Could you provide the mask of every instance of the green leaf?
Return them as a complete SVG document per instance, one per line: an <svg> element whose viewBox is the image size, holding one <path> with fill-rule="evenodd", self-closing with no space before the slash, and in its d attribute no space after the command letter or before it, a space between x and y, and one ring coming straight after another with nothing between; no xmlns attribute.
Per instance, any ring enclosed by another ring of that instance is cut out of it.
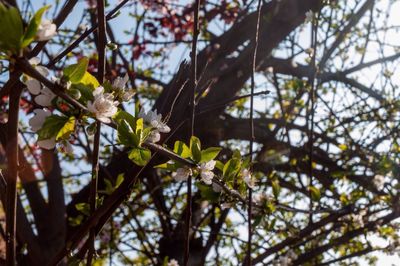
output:
<svg viewBox="0 0 400 266"><path fill-rule="evenodd" d="M275 179L271 181L272 189L273 189L273 193L276 198L279 196L281 189L279 182L277 179Z"/></svg>
<svg viewBox="0 0 400 266"><path fill-rule="evenodd" d="M75 205L75 208L82 213L87 216L91 215L90 214L90 207L88 203L79 203Z"/></svg>
<svg viewBox="0 0 400 266"><path fill-rule="evenodd" d="M68 117L55 115L50 115L52 116L47 117L41 129L37 131L40 140L48 139L57 136L59 132L64 126L68 121L69 119Z"/></svg>
<svg viewBox="0 0 400 266"><path fill-rule="evenodd" d="M222 162L217 160L216 163L215 168L219 169L222 173L224 166L224 164Z"/></svg>
<svg viewBox="0 0 400 266"><path fill-rule="evenodd" d="M5 52L19 53L21 46L23 34L23 26L21 17L19 11L14 7L10 7L8 8L0 2L0 50L3 50Z"/></svg>
<svg viewBox="0 0 400 266"><path fill-rule="evenodd" d="M79 60L77 64L74 64L67 67L63 69L63 74L72 84L80 83L83 78L87 72L86 72L88 65L89 60L85 57L83 57L83 58Z"/></svg>
<svg viewBox="0 0 400 266"><path fill-rule="evenodd" d="M177 154L184 158L188 158L191 157L191 152L189 148L184 142L180 141L176 141L174 145L174 150L172 151Z"/></svg>
<svg viewBox="0 0 400 266"><path fill-rule="evenodd" d="M100 84L96 78L88 72L86 70L83 76L80 81L80 83L86 86L89 86L91 90L93 90L98 87L100 86Z"/></svg>
<svg viewBox="0 0 400 266"><path fill-rule="evenodd" d="M59 131L56 137L56 140L64 139L68 139L70 136L75 130L76 118L73 116L72 116L68 118L68 119L61 129Z"/></svg>
<svg viewBox="0 0 400 266"><path fill-rule="evenodd" d="M125 120L130 125L132 129L135 129L136 127L136 118L127 112L122 110L120 110L114 115L113 119L117 124L121 124L122 120Z"/></svg>
<svg viewBox="0 0 400 266"><path fill-rule="evenodd" d="M143 130L144 126L143 118L139 118L138 120L137 118L135 125L136 123L136 126L135 130L138 135L140 135L139 132L140 134Z"/></svg>
<svg viewBox="0 0 400 266"><path fill-rule="evenodd" d="M202 151L201 152L201 158L200 163L203 162L207 162L212 160L216 158L221 150L222 150L222 148L216 147L211 147L206 149Z"/></svg>
<svg viewBox="0 0 400 266"><path fill-rule="evenodd" d="M171 171L175 171L179 168L179 164L175 163L171 163L165 162L167 163L160 164L153 167L155 168Z"/></svg>
<svg viewBox="0 0 400 266"><path fill-rule="evenodd" d="M239 171L241 166L241 162L239 159L233 158L232 158L224 165L223 172L223 177L227 179L227 181L231 180L237 175Z"/></svg>
<svg viewBox="0 0 400 266"><path fill-rule="evenodd" d="M192 136L190 140L190 148L192 156L192 159L196 162L200 162L201 158L201 145L200 141L197 137L193 136Z"/></svg>
<svg viewBox="0 0 400 266"><path fill-rule="evenodd" d="M142 148L138 147L140 148L135 148L130 151L128 156L130 160L131 160L136 164L140 166L143 166L147 164L151 157L151 153L149 150Z"/></svg>
<svg viewBox="0 0 400 266"><path fill-rule="evenodd" d="M197 187L199 188L202 199L204 199L209 201L212 203L216 203L219 201L220 193L215 192L211 186L209 186L199 183L197 183Z"/></svg>
<svg viewBox="0 0 400 266"><path fill-rule="evenodd" d="M136 147L140 144L140 140L130 125L126 120L122 120L120 124L119 124L117 128L118 134L118 139L120 143L126 146L132 147Z"/></svg>
<svg viewBox="0 0 400 266"><path fill-rule="evenodd" d="M114 189L112 184L110 180L108 179L104 179L105 186L105 190L104 191L100 191L98 192L103 193L107 195L113 194L112 193Z"/></svg>
<svg viewBox="0 0 400 266"><path fill-rule="evenodd" d="M312 200L317 201L319 201L320 197L321 199L321 194L319 189L313 186L311 186L309 187L311 194L311 196Z"/></svg>
<svg viewBox="0 0 400 266"><path fill-rule="evenodd" d="M124 179L124 173L120 173L117 177L117 179L115 185L115 189L117 188L123 183Z"/></svg>
<svg viewBox="0 0 400 266"><path fill-rule="evenodd" d="M27 47L35 38L37 31L42 19L42 17L45 11L49 9L51 7L48 5L39 9L31 19L25 31L22 42L22 48Z"/></svg>

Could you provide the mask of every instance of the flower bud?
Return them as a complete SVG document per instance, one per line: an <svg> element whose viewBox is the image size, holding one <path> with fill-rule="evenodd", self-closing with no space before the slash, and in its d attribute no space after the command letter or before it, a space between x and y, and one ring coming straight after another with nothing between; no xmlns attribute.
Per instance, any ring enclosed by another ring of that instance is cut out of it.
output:
<svg viewBox="0 0 400 266"><path fill-rule="evenodd" d="M68 91L71 96L75 99L78 100L81 98L81 92L79 90L75 89L71 89Z"/></svg>
<svg viewBox="0 0 400 266"><path fill-rule="evenodd" d="M109 50L114 50L118 49L118 45L114 43L111 42L107 44L107 48L111 49Z"/></svg>

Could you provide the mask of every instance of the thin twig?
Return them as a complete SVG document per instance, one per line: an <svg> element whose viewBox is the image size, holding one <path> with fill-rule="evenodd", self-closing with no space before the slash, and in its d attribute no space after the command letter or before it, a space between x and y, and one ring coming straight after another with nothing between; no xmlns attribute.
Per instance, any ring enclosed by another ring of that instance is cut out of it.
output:
<svg viewBox="0 0 400 266"><path fill-rule="evenodd" d="M254 43L254 51L251 70L251 86L250 109L250 141L249 145L250 163L250 168L252 163L253 155L253 145L255 140L254 123L254 99L255 81L256 61L258 45L259 31L260 24L261 6L261 0L258 0L257 13L257 20L255 36ZM249 185L248 190L248 233L247 252L246 256L247 260L247 265L250 266L252 263L251 253L252 247L252 223L251 219L252 213L252 189Z"/></svg>
<svg viewBox="0 0 400 266"><path fill-rule="evenodd" d="M199 32L199 18L200 0L196 0L194 7L194 14L193 35L191 55L191 71L190 86L192 90L191 101L191 131L190 135L194 136L195 117L195 113L196 101L195 95L197 87L197 44ZM189 176L187 182L187 209L185 225L185 236L184 257L184 261L183 265L187 266L189 262L190 250L190 232L192 212L192 178L193 177Z"/></svg>
<svg viewBox="0 0 400 266"><path fill-rule="evenodd" d="M106 33L105 6L104 0L97 0L97 13L98 35L98 43L97 45L99 58L98 61L98 69L97 78L101 85L104 81L105 68L106 60L105 50L106 40ZM94 213L97 207L98 174L99 168L99 152L100 146L101 126L101 122L97 120L96 125L96 131L94 137L93 151L92 158L92 178L90 188L90 209L91 213ZM89 239L89 247L87 261L87 265L90 266L93 256L95 252L95 240L96 232L94 227L90 230Z"/></svg>

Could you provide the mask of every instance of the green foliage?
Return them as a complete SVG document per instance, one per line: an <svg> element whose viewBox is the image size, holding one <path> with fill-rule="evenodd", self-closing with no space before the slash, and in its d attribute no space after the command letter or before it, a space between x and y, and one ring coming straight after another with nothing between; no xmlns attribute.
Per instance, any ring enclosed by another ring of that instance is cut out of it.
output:
<svg viewBox="0 0 400 266"><path fill-rule="evenodd" d="M192 156L190 148L183 142L181 141L176 141L174 145L174 152L184 158L188 158Z"/></svg>
<svg viewBox="0 0 400 266"><path fill-rule="evenodd" d="M201 145L200 141L197 137L193 136L192 136L190 140L190 150L192 155L192 159L196 162L200 162L201 160Z"/></svg>
<svg viewBox="0 0 400 266"><path fill-rule="evenodd" d="M136 164L140 166L143 166L147 164L151 157L151 152L147 149L142 148L138 147L139 148L134 148L131 150L130 151L128 155L129 159L133 161Z"/></svg>
<svg viewBox="0 0 400 266"><path fill-rule="evenodd" d="M310 186L309 188L311 195L312 200L317 201L319 201L321 197L321 193L319 189L314 186Z"/></svg>
<svg viewBox="0 0 400 266"><path fill-rule="evenodd" d="M219 203L220 193L215 192L212 187L199 183L197 183L197 186L201 194L201 198L208 201L212 203Z"/></svg>
<svg viewBox="0 0 400 266"><path fill-rule="evenodd" d="M41 129L37 132L40 140L48 139L54 137L58 136L59 132L63 129L65 125L69 120L69 118L65 116L54 115L50 115L52 116L47 117ZM64 133L61 133L60 136L62 135L64 139L66 137L65 134L70 126L66 126L68 127L63 131Z"/></svg>
<svg viewBox="0 0 400 266"><path fill-rule="evenodd" d="M85 57L84 57L78 61L78 63L70 65L65 68L64 67L63 73L64 77L73 84L81 83L81 81L84 77L87 69L89 60Z"/></svg>
<svg viewBox="0 0 400 266"><path fill-rule="evenodd" d="M271 184L273 191L273 195L274 193L275 198L279 198L278 197L280 193L281 189L278 179L275 179L271 180Z"/></svg>
<svg viewBox="0 0 400 266"><path fill-rule="evenodd" d="M134 130L131 126L126 120L123 120L119 123L118 128L118 137L119 143L129 147L135 147L139 146L140 142L139 138L136 134Z"/></svg>
<svg viewBox="0 0 400 266"><path fill-rule="evenodd" d="M222 148L216 147L211 147L201 151L201 158L200 163L205 162L211 161L212 160L216 158L221 150L222 150Z"/></svg>
<svg viewBox="0 0 400 266"><path fill-rule="evenodd" d="M51 7L49 6L45 6L41 8L40 8L31 19L27 27L24 35L23 38L21 46L22 48L26 47L33 41L34 41L37 31L42 19L43 14Z"/></svg>
<svg viewBox="0 0 400 266"><path fill-rule="evenodd" d="M68 119L61 129L58 132L56 136L56 140L68 139L70 136L75 130L76 120L74 116L72 116L68 118Z"/></svg>
<svg viewBox="0 0 400 266"><path fill-rule="evenodd" d="M79 203L75 205L75 207L78 211L87 216L91 215L90 214L90 207L88 203Z"/></svg>
<svg viewBox="0 0 400 266"><path fill-rule="evenodd" d="M241 167L241 160L240 160L236 158L232 158L224 165L223 170L223 176L226 181L230 181L234 179L239 172Z"/></svg>
<svg viewBox="0 0 400 266"><path fill-rule="evenodd" d="M124 174L122 173L118 175L114 185L111 183L113 182L108 179L104 179L105 187L105 189L99 192L103 193L107 195L111 195L122 183L124 180Z"/></svg>
<svg viewBox="0 0 400 266"><path fill-rule="evenodd" d="M22 46L23 30L23 26L21 17L18 10L14 7L10 7L8 8L0 2L0 50L3 52L10 52L16 54L18 54Z"/></svg>

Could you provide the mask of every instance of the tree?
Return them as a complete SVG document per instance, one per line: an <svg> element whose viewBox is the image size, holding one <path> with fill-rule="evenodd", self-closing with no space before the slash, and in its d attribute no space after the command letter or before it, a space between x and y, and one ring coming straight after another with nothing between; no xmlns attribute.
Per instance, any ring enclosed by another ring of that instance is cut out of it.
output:
<svg viewBox="0 0 400 266"><path fill-rule="evenodd" d="M201 265L214 263L218 265L323 265L356 263L362 258L374 263L377 254L395 252L398 243L397 222L400 212L398 204L398 87L396 78L399 46L395 43L398 27L394 21L396 1L325 1L321 0L223 1L101 1L86 1L83 11L77 0L68 0L38 9L32 1L9 1L0 4L0 46L3 69L0 93L2 122L0 126L1 158L5 166L0 185L7 226L0 227L3 240L7 239L7 263L25 265L119 262L130 265ZM386 239L384 247L373 243L378 238ZM178 60L181 52L188 60Z"/></svg>

